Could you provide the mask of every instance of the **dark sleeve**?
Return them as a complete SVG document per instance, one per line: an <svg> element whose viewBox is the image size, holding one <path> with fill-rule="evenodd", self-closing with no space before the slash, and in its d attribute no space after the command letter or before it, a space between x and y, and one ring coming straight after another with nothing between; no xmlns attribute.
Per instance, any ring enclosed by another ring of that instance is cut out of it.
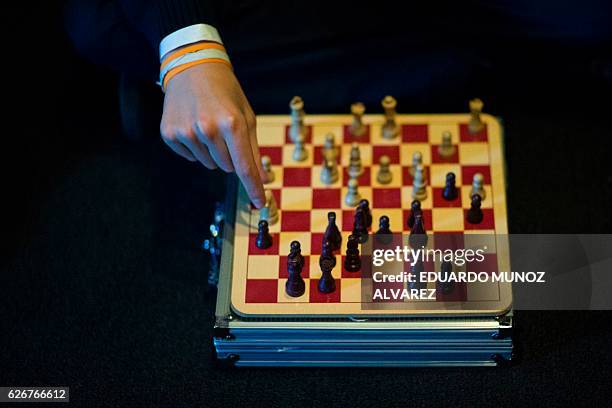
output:
<svg viewBox="0 0 612 408"><path fill-rule="evenodd" d="M188 26L202 23L212 25L219 30L217 15L215 8L214 1L208 0L119 0L125 14L134 27L144 34L153 47L157 49L162 39L169 34L175 31Z"/></svg>

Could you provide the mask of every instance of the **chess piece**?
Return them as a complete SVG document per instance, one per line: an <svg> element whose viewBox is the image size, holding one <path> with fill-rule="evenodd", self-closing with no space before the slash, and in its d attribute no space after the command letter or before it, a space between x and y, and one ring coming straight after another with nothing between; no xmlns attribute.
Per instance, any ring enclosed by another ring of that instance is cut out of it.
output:
<svg viewBox="0 0 612 408"><path fill-rule="evenodd" d="M302 99L298 96L294 96L291 100L289 105L291 110L291 123L289 131L289 136L291 141L295 143L299 135L305 136L304 115L304 104Z"/></svg>
<svg viewBox="0 0 612 408"><path fill-rule="evenodd" d="M364 135L366 129L362 121L362 117L365 112L365 107L363 103L358 102L351 105L351 112L353 116L353 120L351 125L349 129L351 135L355 137L359 137Z"/></svg>
<svg viewBox="0 0 612 408"><path fill-rule="evenodd" d="M345 202L347 206L353 207L358 204L361 197L358 191L358 181L354 178L350 178L348 182L347 191L345 198Z"/></svg>
<svg viewBox="0 0 612 408"><path fill-rule="evenodd" d="M275 179L275 175L271 167L271 158L265 155L260 158L262 159L261 160L262 166L266 176L266 179L264 184L268 184L273 183Z"/></svg>
<svg viewBox="0 0 612 408"><path fill-rule="evenodd" d="M470 208L467 212L466 219L471 224L480 224L483 219L483 212L481 208L481 198L478 194L474 194L471 198L471 204Z"/></svg>
<svg viewBox="0 0 612 408"><path fill-rule="evenodd" d="M453 172L449 172L446 176L445 186L442 193L443 198L448 201L454 201L458 196L458 190L456 186L456 177Z"/></svg>
<svg viewBox="0 0 612 408"><path fill-rule="evenodd" d="M485 200L486 194L484 187L484 177L482 173L475 173L473 177L472 188L470 193L470 197L476 194L480 196L481 200Z"/></svg>
<svg viewBox="0 0 612 408"><path fill-rule="evenodd" d="M332 160L337 163L338 151L337 147L335 144L335 139L334 134L330 132L326 134L324 143L323 148L323 156L324 160Z"/></svg>
<svg viewBox="0 0 612 408"><path fill-rule="evenodd" d="M264 207L260 211L260 219L267 221L268 225L273 225L278 222L279 217L278 213L278 209L277 205L276 200L271 190L265 190L266 203Z"/></svg>
<svg viewBox="0 0 612 408"><path fill-rule="evenodd" d="M296 137L294 141L294 149L292 157L294 161L304 161L308 157L308 153L306 149L305 148L304 143L305 137L303 133L301 133L296 135Z"/></svg>
<svg viewBox="0 0 612 408"><path fill-rule="evenodd" d="M347 243L347 247L346 254L344 262L344 269L349 272L358 272L361 268L361 262L359 250L358 246L359 242L358 237L352 234L348 238Z"/></svg>
<svg viewBox="0 0 612 408"><path fill-rule="evenodd" d="M338 181L339 177L339 173L337 168L337 164L335 160L331 158L323 158L323 164L321 168L321 174L320 178L322 183L330 185Z"/></svg>
<svg viewBox="0 0 612 408"><path fill-rule="evenodd" d="M469 101L470 119L468 126L469 132L473 134L481 132L484 128L484 123L482 122L481 115L483 107L483 101L477 98Z"/></svg>
<svg viewBox="0 0 612 408"><path fill-rule="evenodd" d="M451 293L455 286L453 281L448 282L449 277L452 272L452 263L449 261L442 261L440 268L442 278L445 278L445 282L436 282L437 289L440 293L447 294Z"/></svg>
<svg viewBox="0 0 612 408"><path fill-rule="evenodd" d="M348 173L351 178L356 178L360 176L363 172L360 154L359 146L357 143L353 143L351 147L349 165L348 169Z"/></svg>
<svg viewBox="0 0 612 408"><path fill-rule="evenodd" d="M390 170L390 159L387 155L382 155L379 160L379 170L377 174L377 181L381 184L389 184L392 179L392 174Z"/></svg>
<svg viewBox="0 0 612 408"><path fill-rule="evenodd" d="M258 233L256 237L256 244L257 248L262 249L266 249L271 247L273 243L272 237L269 232L269 228L267 220L260 220L258 224Z"/></svg>
<svg viewBox="0 0 612 408"><path fill-rule="evenodd" d="M423 165L423 162L422 153L418 151L415 151L412 156L412 165L409 170L412 177L414 177L415 171L416 173L416 169L419 165Z"/></svg>
<svg viewBox="0 0 612 408"><path fill-rule="evenodd" d="M417 214L422 216L422 212L421 205L420 201L416 200L413 200L411 204L411 211L408 218L407 223L408 228L412 229L412 228L414 224L415 217Z"/></svg>
<svg viewBox="0 0 612 408"><path fill-rule="evenodd" d="M372 222L373 220L371 211L369 205L369 201L366 199L361 199L359 203L359 210L363 212L363 214L365 222L366 227L369 228L372 226Z"/></svg>
<svg viewBox="0 0 612 408"><path fill-rule="evenodd" d="M382 102L382 106L384 110L385 118L385 122L382 128L382 137L386 139L391 139L396 138L399 132L395 119L397 102L392 96L385 96Z"/></svg>
<svg viewBox="0 0 612 408"><path fill-rule="evenodd" d="M427 288L427 280L421 280L421 273L425 271L424 263L420 260L417 260L414 264L410 266L410 273L414 276L413 280L408 283L409 289L416 289L418 290Z"/></svg>
<svg viewBox="0 0 612 408"><path fill-rule="evenodd" d="M409 237L409 243L412 248L416 250L427 245L428 237L425 228L423 219L422 214L416 214L414 218L414 223L411 229Z"/></svg>
<svg viewBox="0 0 612 408"><path fill-rule="evenodd" d="M386 245L392 242L393 237L390 228L390 221L388 216L382 215L379 220L379 228L376 234L377 241L381 244Z"/></svg>
<svg viewBox="0 0 612 408"><path fill-rule="evenodd" d="M328 225L325 232L323 241L329 241L331 244L334 251L340 250L341 247L342 237L338 227L336 223L336 212L328 212Z"/></svg>
<svg viewBox="0 0 612 408"><path fill-rule="evenodd" d="M413 180L412 198L421 201L425 200L427 198L426 181L424 175L424 169L422 165L416 166L416 168Z"/></svg>
<svg viewBox="0 0 612 408"><path fill-rule="evenodd" d="M304 265L304 259L301 253L301 244L297 241L292 241L290 245L290 252L287 259L287 263L288 279L285 286L287 295L294 297L302 296L305 292L305 283L301 275L302 269Z"/></svg>
<svg viewBox="0 0 612 408"><path fill-rule="evenodd" d="M332 270L336 262L335 257L330 257L321 255L319 262L322 274L319 280L318 285L318 290L322 293L330 293L334 292L336 288L335 284L335 280L332 274Z"/></svg>
<svg viewBox="0 0 612 408"><path fill-rule="evenodd" d="M438 148L439 155L444 158L453 156L456 151L456 147L452 143L452 136L450 132L446 131L442 133L442 141Z"/></svg>
<svg viewBox="0 0 612 408"><path fill-rule="evenodd" d="M353 235L356 236L360 243L365 243L368 239L368 233L367 218L366 214L361 206L356 209L354 216L353 231Z"/></svg>

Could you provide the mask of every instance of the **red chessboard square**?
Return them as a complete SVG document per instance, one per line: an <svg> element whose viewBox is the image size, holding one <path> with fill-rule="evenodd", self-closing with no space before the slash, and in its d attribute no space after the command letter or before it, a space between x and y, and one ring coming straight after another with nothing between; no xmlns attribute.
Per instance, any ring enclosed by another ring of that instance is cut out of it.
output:
<svg viewBox="0 0 612 408"><path fill-rule="evenodd" d="M259 148L260 154L262 156L269 156L271 160L271 164L276 165L282 165L282 146L264 146Z"/></svg>
<svg viewBox="0 0 612 408"><path fill-rule="evenodd" d="M483 215L483 219L481 223L477 224L472 224L467 221L467 215L468 209L464 209L464 230L487 230L495 228L493 209L482 209Z"/></svg>
<svg viewBox="0 0 612 408"><path fill-rule="evenodd" d="M279 189L270 189L275 199L277 204L277 208L282 208L281 197L281 190ZM251 202L251 209L255 209L255 207Z"/></svg>
<svg viewBox="0 0 612 408"><path fill-rule="evenodd" d="M424 124L411 124L409 125L402 125L402 141L405 143L428 143L428 125Z"/></svg>
<svg viewBox="0 0 612 408"><path fill-rule="evenodd" d="M378 164L381 156L385 155L389 157L391 164L400 164L400 146L373 146L373 163Z"/></svg>
<svg viewBox="0 0 612 408"><path fill-rule="evenodd" d="M484 180L484 184L491 184L491 180L490 167L488 166L469 165L463 165L462 168L462 185L471 185L473 181L474 174L479 173L483 174Z"/></svg>
<svg viewBox="0 0 612 408"><path fill-rule="evenodd" d="M284 255L280 256L279 273L279 278L284 279L288 278L288 274L287 265L288 256ZM309 278L309 270L310 266L309 261L309 256L304 254L304 265L302 269L301 274L302 278Z"/></svg>
<svg viewBox="0 0 612 408"><path fill-rule="evenodd" d="M310 231L310 211L293 211L285 210L282 212L281 223L281 231Z"/></svg>
<svg viewBox="0 0 612 408"><path fill-rule="evenodd" d="M487 126L486 124L480 132L476 133L470 133L468 124L460 124L459 132L460 136L460 142L483 142L487 141L488 137Z"/></svg>
<svg viewBox="0 0 612 408"><path fill-rule="evenodd" d="M425 226L426 232L431 232L433 228L432 217L432 209L422 209L422 214ZM409 209L404 209L403 212L403 227L402 227L404 231L410 231L410 229L407 225L408 218L410 214L411 210Z"/></svg>
<svg viewBox="0 0 612 408"><path fill-rule="evenodd" d="M439 145L431 145L431 155L432 163L459 163L459 151L458 146L455 145L456 148L454 154L450 156L446 157L444 157L440 156L438 149Z"/></svg>
<svg viewBox="0 0 612 408"><path fill-rule="evenodd" d="M305 143L309 144L310 143L312 142L312 126L308 125L306 126L305 127ZM290 129L290 125L286 125L288 126L285 126L285 143L288 144L293 144L293 142L290 137L289 133Z"/></svg>
<svg viewBox="0 0 612 408"><path fill-rule="evenodd" d="M354 218L355 211L353 210L342 210L342 231L352 231L353 230Z"/></svg>
<svg viewBox="0 0 612 408"><path fill-rule="evenodd" d="M323 164L323 146L319 145L314 147L314 164L319 165ZM340 164L340 150L338 146L336 149L337 152L336 157L336 162Z"/></svg>
<svg viewBox="0 0 612 408"><path fill-rule="evenodd" d="M404 186L411 186L413 183L413 177L410 172L410 168L413 166L402 166L402 182ZM428 180L429 168L428 166L424 166L424 175L426 180Z"/></svg>
<svg viewBox="0 0 612 408"><path fill-rule="evenodd" d="M311 233L311 248L310 253L313 255L320 255L322 252L322 245L324 233L322 232L315 232Z"/></svg>
<svg viewBox="0 0 612 408"><path fill-rule="evenodd" d="M338 188L321 189L315 188L312 192L312 208L318 209L333 208L341 208L341 190Z"/></svg>
<svg viewBox="0 0 612 408"><path fill-rule="evenodd" d="M311 185L311 167L284 167L283 174L283 185L286 187L307 187Z"/></svg>
<svg viewBox="0 0 612 408"><path fill-rule="evenodd" d="M247 279L246 284L245 303L277 303L278 283L278 279Z"/></svg>
<svg viewBox="0 0 612 408"><path fill-rule="evenodd" d="M261 249L256 246L257 233L249 233L249 255L275 255L279 254L279 233L271 233L272 239L272 246L266 249Z"/></svg>
<svg viewBox="0 0 612 408"><path fill-rule="evenodd" d="M358 185L361 186L369 186L371 183L371 169L368 165L363 167L363 172L358 178ZM349 181L350 177L348 173L348 167L343 167L343 186L347 186Z"/></svg>
<svg viewBox="0 0 612 408"><path fill-rule="evenodd" d="M485 253L482 262L478 262L475 258L472 262L466 262L466 269L467 271L479 273L480 272L486 272L489 276L494 272L499 272L497 257L495 253Z"/></svg>
<svg viewBox="0 0 612 408"><path fill-rule="evenodd" d="M336 303L340 302L341 288L341 284L340 279L335 279L336 289L332 292L327 294L319 292L318 287L319 279L310 279L310 292L309 301L312 303Z"/></svg>
<svg viewBox="0 0 612 408"><path fill-rule="evenodd" d="M443 293L438 283L436 286L436 301L444 301L448 302L455 301L467 301L467 283L461 283L455 282L454 287L450 293L446 294Z"/></svg>
<svg viewBox="0 0 612 408"><path fill-rule="evenodd" d="M444 198L443 195L444 188L440 187L433 187L433 207L441 207L445 208L452 207L462 208L461 193L460 188L457 188L457 197L453 200L449 201Z"/></svg>
<svg viewBox="0 0 612 408"><path fill-rule="evenodd" d="M434 248L444 250L448 249L453 250L460 249L464 249L464 237L462 231L450 232L436 232L433 234L434 244Z"/></svg>
<svg viewBox="0 0 612 408"><path fill-rule="evenodd" d="M374 188L372 193L373 199L373 208L401 208L401 190L398 188Z"/></svg>
<svg viewBox="0 0 612 408"><path fill-rule="evenodd" d="M370 143L370 126L365 124L365 133L361 136L357 136L359 137L353 136L350 132L350 125L343 125L343 144L350 144L354 142L361 143Z"/></svg>

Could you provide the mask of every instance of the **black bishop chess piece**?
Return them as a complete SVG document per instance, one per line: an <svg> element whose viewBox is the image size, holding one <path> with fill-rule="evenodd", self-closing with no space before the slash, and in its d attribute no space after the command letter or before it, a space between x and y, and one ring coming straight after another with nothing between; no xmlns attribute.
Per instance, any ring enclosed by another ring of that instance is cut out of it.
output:
<svg viewBox="0 0 612 408"><path fill-rule="evenodd" d="M446 281L437 283L437 291L439 291L443 294L448 294L452 292L455 286L454 282L450 282L448 281L452 272L453 267L451 261L442 261L440 268L441 270L441 277Z"/></svg>
<svg viewBox="0 0 612 408"><path fill-rule="evenodd" d="M285 286L287 295L294 297L301 297L305 292L305 283L301 275L302 269L304 265L304 259L301 253L301 244L297 241L292 241L290 245L290 252L287 259L287 263L288 279Z"/></svg>
<svg viewBox="0 0 612 408"><path fill-rule="evenodd" d="M411 209L407 222L408 229L409 227L411 230L414 224L415 215L420 214L422 215L421 204L422 203L418 200L413 200L411 204Z"/></svg>
<svg viewBox="0 0 612 408"><path fill-rule="evenodd" d="M341 249L342 241L342 237L338 227L336 223L336 212L328 212L328 225L325 232L324 237L324 241L327 240L331 241L332 248L335 252Z"/></svg>
<svg viewBox="0 0 612 408"><path fill-rule="evenodd" d="M414 222L409 237L409 242L410 246L414 249L419 249L422 247L426 247L428 241L428 237L426 233L424 222L422 214L416 214Z"/></svg>
<svg viewBox="0 0 612 408"><path fill-rule="evenodd" d="M382 215L379 220L379 228L376 234L376 238L377 242L383 245L387 245L391 243L393 239L392 233L390 229L390 221L388 216Z"/></svg>
<svg viewBox="0 0 612 408"><path fill-rule="evenodd" d="M332 275L332 271L336 264L336 259L331 246L331 242L327 241L324 241L323 246L322 253L319 260L319 264L321 269L322 274L319 280L318 285L318 290L323 293L330 293L336 290L334 277Z"/></svg>
<svg viewBox="0 0 612 408"><path fill-rule="evenodd" d="M470 208L467 212L466 218L469 223L474 224L478 224L482 222L483 218L483 212L481 208L481 198L479 194L474 194L471 198L471 204Z"/></svg>
<svg viewBox="0 0 612 408"><path fill-rule="evenodd" d="M421 272L425 271L424 263L419 259L414 264L410 266L410 272L413 276L412 282L411 280L408 285L410 289L416 289L418 290L427 288L427 284L426 280L421 280Z"/></svg>
<svg viewBox="0 0 612 408"><path fill-rule="evenodd" d="M456 177L453 172L449 172L446 176L446 181L445 186L442 193L443 198L448 201L454 201L458 196L458 190L456 186Z"/></svg>
<svg viewBox="0 0 612 408"><path fill-rule="evenodd" d="M258 224L258 233L256 237L256 244L257 248L262 249L266 249L271 247L273 243L272 237L269 232L269 228L267 220L260 220Z"/></svg>
<svg viewBox="0 0 612 408"><path fill-rule="evenodd" d="M344 262L344 269L349 272L358 272L361 268L361 261L360 254L358 246L359 244L358 237L351 234L348 238L347 243L347 247L346 254Z"/></svg>

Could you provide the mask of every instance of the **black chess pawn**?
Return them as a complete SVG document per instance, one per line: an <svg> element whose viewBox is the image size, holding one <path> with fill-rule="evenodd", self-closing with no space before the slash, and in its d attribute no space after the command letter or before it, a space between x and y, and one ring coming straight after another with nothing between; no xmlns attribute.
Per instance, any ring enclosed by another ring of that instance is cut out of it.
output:
<svg viewBox="0 0 612 408"><path fill-rule="evenodd" d="M322 274L319 280L318 285L318 290L323 293L330 293L335 291L335 280L332 275L331 271L335 267L336 263L336 259L331 248L331 243L328 241L324 241L322 254L319 259L319 263L321 270Z"/></svg>
<svg viewBox="0 0 612 408"><path fill-rule="evenodd" d="M361 268L361 260L358 246L359 244L358 237L354 235L350 235L347 241L347 245L346 256L344 262L344 269L349 272L358 272Z"/></svg>
<svg viewBox="0 0 612 408"><path fill-rule="evenodd" d="M379 228L376 233L376 237L377 241L381 244L386 245L392 242L393 238L392 233L390 229L390 221L388 216L382 215L379 220Z"/></svg>
<svg viewBox="0 0 612 408"><path fill-rule="evenodd" d="M305 283L301 275L302 270L304 263L304 259L301 253L301 244L297 241L292 241L290 245L290 252L287 259L287 263L288 279L285 286L287 295L294 297L302 296L305 292Z"/></svg>
<svg viewBox="0 0 612 408"><path fill-rule="evenodd" d="M341 250L342 237L338 227L336 223L336 212L328 212L328 225L325 232L324 237L324 241L327 240L331 241L333 251Z"/></svg>
<svg viewBox="0 0 612 408"><path fill-rule="evenodd" d="M424 263L420 260L417 260L414 264L410 266L410 272L413 276L413 280L408 283L409 289L418 289L416 290L424 289L428 286L426 280L421 280L421 272L425 271Z"/></svg>
<svg viewBox="0 0 612 408"><path fill-rule="evenodd" d="M360 243L365 243L368 239L367 219L366 215L361 207L357 207L355 211L354 218L353 231L353 235L357 236Z"/></svg>
<svg viewBox="0 0 612 408"><path fill-rule="evenodd" d="M370 208L369 207L369 201L366 199L361 199L358 205L358 208L362 210L364 215L365 223L366 228L370 228L372 225L373 220Z"/></svg>
<svg viewBox="0 0 612 408"><path fill-rule="evenodd" d="M468 222L472 224L478 224L482 222L483 218L483 212L481 208L481 198L479 194L474 194L471 199L471 206L467 213L466 217Z"/></svg>
<svg viewBox="0 0 612 408"><path fill-rule="evenodd" d="M428 237L426 233L424 222L422 214L416 214L414 223L411 229L409 237L409 242L410 246L414 249L419 249L426 246L428 241Z"/></svg>
<svg viewBox="0 0 612 408"><path fill-rule="evenodd" d="M441 277L446 281L437 283L437 290L444 294L448 294L451 293L455 286L454 282L448 282L449 278L452 272L452 263L449 261L443 261L440 268L441 270Z"/></svg>
<svg viewBox="0 0 612 408"><path fill-rule="evenodd" d="M272 246L273 242L271 234L269 232L268 222L265 220L260 220L258 224L258 233L256 239L256 246L260 249L266 249Z"/></svg>
<svg viewBox="0 0 612 408"><path fill-rule="evenodd" d="M421 202L418 200L413 200L411 204L411 209L407 222L408 229L409 227L411 230L414 224L415 215L418 214L422 214L421 206Z"/></svg>
<svg viewBox="0 0 612 408"><path fill-rule="evenodd" d="M448 201L454 201L458 196L458 190L456 186L456 177L453 172L449 172L446 176L446 183L442 193L443 198Z"/></svg>

